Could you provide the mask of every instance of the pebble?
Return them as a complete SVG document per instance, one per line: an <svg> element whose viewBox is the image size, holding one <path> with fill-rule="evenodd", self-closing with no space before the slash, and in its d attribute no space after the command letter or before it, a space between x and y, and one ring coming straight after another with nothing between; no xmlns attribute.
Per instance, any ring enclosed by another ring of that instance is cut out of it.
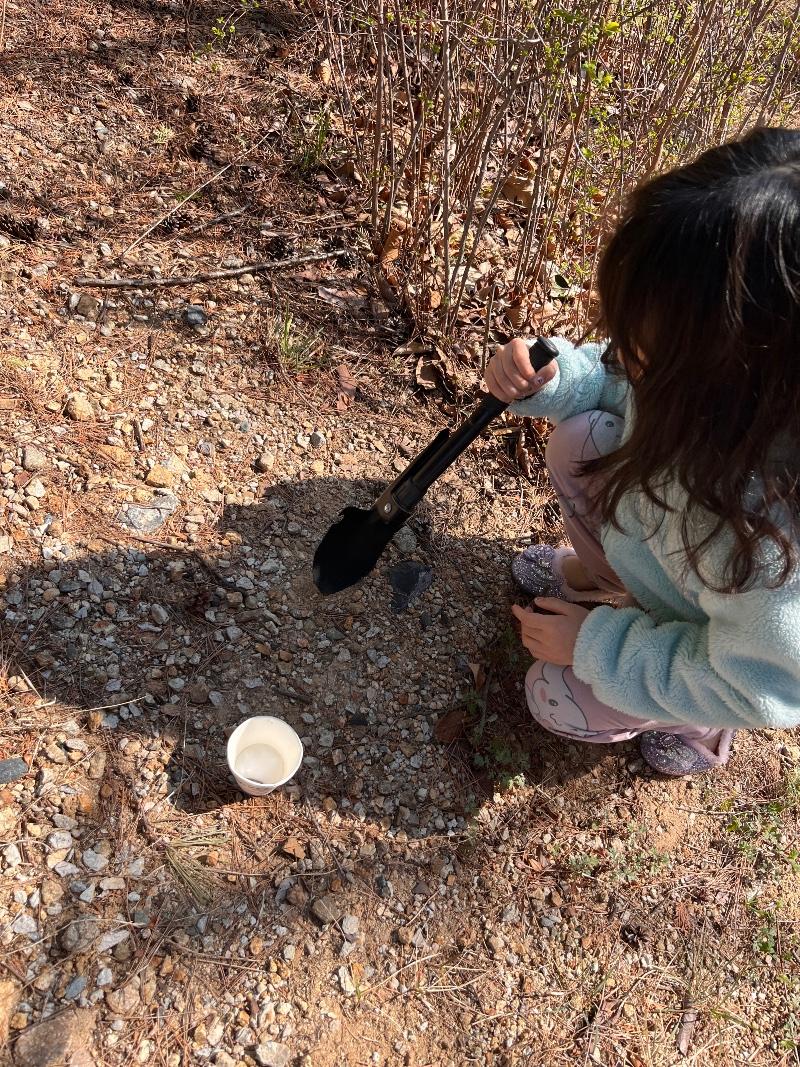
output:
<svg viewBox="0 0 800 1067"><path fill-rule="evenodd" d="M10 927L13 933L21 935L33 939L38 938L38 926L34 917L26 912L21 912L13 921Z"/></svg>
<svg viewBox="0 0 800 1067"><path fill-rule="evenodd" d="M67 417L73 421L82 422L91 421L94 417L94 411L86 394L79 392L74 392L69 396L64 410Z"/></svg>
<svg viewBox="0 0 800 1067"><path fill-rule="evenodd" d="M325 925L336 921L341 913L341 909L335 896L330 893L312 900L311 910L314 917L321 923Z"/></svg>
<svg viewBox="0 0 800 1067"><path fill-rule="evenodd" d="M18 757L12 757L6 759L0 760L0 785L4 785L9 784L19 779L28 773L29 768L26 762L22 759Z"/></svg>
<svg viewBox="0 0 800 1067"><path fill-rule="evenodd" d="M54 851L66 850L72 848L74 844L74 840L72 834L67 830L58 830L49 834L47 838L47 844L50 849Z"/></svg>
<svg viewBox="0 0 800 1067"><path fill-rule="evenodd" d="M315 431L310 435L309 442L312 448L318 449L324 447L326 443L325 435L319 431Z"/></svg>
<svg viewBox="0 0 800 1067"><path fill-rule="evenodd" d="M40 449L32 445L28 445L23 449L22 460L22 466L25 471L32 472L38 472L42 470L47 466L48 460L47 455Z"/></svg>
<svg viewBox="0 0 800 1067"><path fill-rule="evenodd" d="M197 328L205 326L208 321L208 316L204 308L198 305L188 305L184 310L183 317L186 324L193 328Z"/></svg>
<svg viewBox="0 0 800 1067"><path fill-rule="evenodd" d="M347 940L351 942L355 941L358 933L359 925L358 918L350 913L342 917L340 921L340 926L342 933Z"/></svg>
<svg viewBox="0 0 800 1067"><path fill-rule="evenodd" d="M108 863L107 857L91 849L84 851L81 858L84 865L91 871L98 872L104 869Z"/></svg>
<svg viewBox="0 0 800 1067"><path fill-rule="evenodd" d="M83 1055L84 1050L93 1048L92 1035L95 1027L96 1010L87 1008L71 1008L59 1012L24 1030L17 1039L14 1049L14 1067L58 1067L66 1062L73 1067L91 1067L92 1061Z"/></svg>
<svg viewBox="0 0 800 1067"><path fill-rule="evenodd" d="M261 1067L287 1067L291 1059L291 1052L288 1046L275 1041L270 1040L256 1046L254 1053L257 1064Z"/></svg>
<svg viewBox="0 0 800 1067"><path fill-rule="evenodd" d="M263 473L271 470L275 467L276 458L273 453L266 452L261 454L256 458L255 465L255 469L259 472Z"/></svg>
<svg viewBox="0 0 800 1067"><path fill-rule="evenodd" d="M74 1000L80 997L87 985L87 978L82 975L73 979L68 985L64 994L64 999L69 1000Z"/></svg>

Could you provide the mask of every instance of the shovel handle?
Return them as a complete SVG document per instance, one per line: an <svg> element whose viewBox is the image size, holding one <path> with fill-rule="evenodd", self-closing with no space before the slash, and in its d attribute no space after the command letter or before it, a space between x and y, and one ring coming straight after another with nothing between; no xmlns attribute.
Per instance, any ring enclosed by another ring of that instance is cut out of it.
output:
<svg viewBox="0 0 800 1067"><path fill-rule="evenodd" d="M376 507L384 521L390 521L398 510L409 512L418 504L429 487L440 477L490 423L508 407L508 403L490 394L480 404L470 417L454 432L442 431L385 492L377 502ZM539 337L530 346L531 360L534 370L540 370L559 354L556 346L548 339Z"/></svg>

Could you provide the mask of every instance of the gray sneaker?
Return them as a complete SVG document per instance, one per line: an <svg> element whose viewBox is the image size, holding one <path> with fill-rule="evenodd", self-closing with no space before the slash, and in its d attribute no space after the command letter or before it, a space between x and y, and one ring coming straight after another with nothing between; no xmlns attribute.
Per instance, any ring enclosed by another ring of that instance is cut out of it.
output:
<svg viewBox="0 0 800 1067"><path fill-rule="evenodd" d="M535 544L530 546L516 556L512 562L512 576L525 592L534 597L553 597L573 603L610 603L619 598L615 595L598 589L590 590L575 590L567 582L562 569L563 560L578 557L572 548L556 548L547 544Z"/></svg>
<svg viewBox="0 0 800 1067"><path fill-rule="evenodd" d="M650 767L662 774L672 776L680 776L706 772L719 765L718 761L713 761L698 748L677 735L658 731L648 731L640 735L640 748L641 756Z"/></svg>

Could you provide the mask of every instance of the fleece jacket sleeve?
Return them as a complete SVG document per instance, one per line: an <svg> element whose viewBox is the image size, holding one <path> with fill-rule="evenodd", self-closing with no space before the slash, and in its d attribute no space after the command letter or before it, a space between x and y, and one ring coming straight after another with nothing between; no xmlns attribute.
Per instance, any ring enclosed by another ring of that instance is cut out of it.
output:
<svg viewBox="0 0 800 1067"><path fill-rule="evenodd" d="M800 724L800 583L796 578L777 589L761 587L733 595L702 591L699 606L709 616L706 622L675 621L657 624L640 608L615 609L605 606L592 610L580 629L574 655L573 671L601 701L631 716L671 723L687 723L724 728L791 728Z"/></svg>
<svg viewBox="0 0 800 1067"><path fill-rule="evenodd" d="M559 352L557 359L558 370L556 376L533 396L516 402L509 407L511 413L521 416L546 417L556 424L585 411L602 410L620 416L625 414L628 384L624 376L610 373L601 360L605 344L589 344L578 347L566 339L557 337L552 339Z"/></svg>

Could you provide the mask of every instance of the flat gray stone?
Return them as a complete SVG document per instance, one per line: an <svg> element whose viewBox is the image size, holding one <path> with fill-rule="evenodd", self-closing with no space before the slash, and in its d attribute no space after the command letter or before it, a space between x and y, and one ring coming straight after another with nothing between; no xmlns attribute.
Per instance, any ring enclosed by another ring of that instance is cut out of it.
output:
<svg viewBox="0 0 800 1067"><path fill-rule="evenodd" d="M0 785L8 784L17 780L27 774L29 768L23 759L16 757L12 757L6 759L0 760Z"/></svg>

